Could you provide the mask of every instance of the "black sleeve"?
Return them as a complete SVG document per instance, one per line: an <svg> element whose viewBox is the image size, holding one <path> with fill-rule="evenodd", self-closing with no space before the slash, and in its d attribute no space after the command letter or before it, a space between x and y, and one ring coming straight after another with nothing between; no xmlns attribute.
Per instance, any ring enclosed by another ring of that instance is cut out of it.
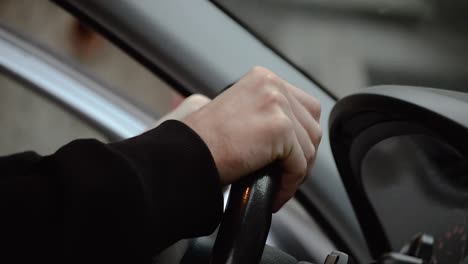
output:
<svg viewBox="0 0 468 264"><path fill-rule="evenodd" d="M0 158L0 240L4 246L0 253L0 262L7 257L14 257L15 261L8 263L21 263L32 260L39 263L55 262L68 263L151 263L152 256L179 239L210 234L218 225L222 212L222 193L218 174L212 157L207 147L199 136L183 123L176 121L167 121L155 129L133 138L121 142L106 144L93 140L76 140L66 145L50 156L41 157L34 153L28 152Z"/></svg>

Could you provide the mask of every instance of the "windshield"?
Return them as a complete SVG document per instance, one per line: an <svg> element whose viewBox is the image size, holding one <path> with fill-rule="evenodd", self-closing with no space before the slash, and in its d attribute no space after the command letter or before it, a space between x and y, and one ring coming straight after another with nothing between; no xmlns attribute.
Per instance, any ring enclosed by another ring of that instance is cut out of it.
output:
<svg viewBox="0 0 468 264"><path fill-rule="evenodd" d="M373 85L392 84L422 86L455 90L468 91L468 1L454 0L449 1L437 0L241 0L236 1L214 0L222 7L243 23L268 44L318 81L331 93L339 98Z"/></svg>

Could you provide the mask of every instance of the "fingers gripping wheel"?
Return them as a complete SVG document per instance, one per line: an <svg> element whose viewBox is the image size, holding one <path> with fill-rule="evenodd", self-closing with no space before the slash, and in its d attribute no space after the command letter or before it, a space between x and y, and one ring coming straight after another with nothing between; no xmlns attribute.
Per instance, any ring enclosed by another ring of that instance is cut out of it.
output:
<svg viewBox="0 0 468 264"><path fill-rule="evenodd" d="M279 167L274 163L232 185L228 203L215 243L211 260L211 264L256 264L260 262L271 223L272 205L279 181L280 173Z"/></svg>

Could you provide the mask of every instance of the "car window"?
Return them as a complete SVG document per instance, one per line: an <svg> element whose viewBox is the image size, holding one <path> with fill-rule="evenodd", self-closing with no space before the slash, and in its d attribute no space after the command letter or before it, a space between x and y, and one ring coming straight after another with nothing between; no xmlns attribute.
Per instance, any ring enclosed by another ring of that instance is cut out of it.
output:
<svg viewBox="0 0 468 264"><path fill-rule="evenodd" d="M41 95L34 92L23 83L17 81L4 73L0 71L0 156L25 151L32 150L44 155L53 153L61 146L77 138L94 138L106 142L106 137L73 114L65 110L60 106L45 98Z"/></svg>
<svg viewBox="0 0 468 264"><path fill-rule="evenodd" d="M90 76L105 88L154 118L158 117L170 111L183 98L159 78L100 35L50 1L42 0L35 1L23 0L1 0L0 5L0 27L4 28L39 47L48 53ZM43 154L51 153L64 144L76 138L95 138L106 141L105 137L83 120L64 109L62 105L56 104L41 95L34 92L35 88L26 87L0 71L0 156L27 150L33 150Z"/></svg>
<svg viewBox="0 0 468 264"><path fill-rule="evenodd" d="M51 1L43 0L34 1L24 0L1 0L0 5L0 24L26 39L41 46L52 53L64 58L101 82L105 84L116 93L132 101L136 105L157 116L167 113L180 98L178 94L168 85L121 50Z"/></svg>
<svg viewBox="0 0 468 264"><path fill-rule="evenodd" d="M339 98L372 85L389 84L411 85L456 90L468 91L468 15L468 1L416 0L349 0L345 1L327 0L241 0L237 1L215 0L220 6L246 26L267 43L317 80L334 95Z"/></svg>

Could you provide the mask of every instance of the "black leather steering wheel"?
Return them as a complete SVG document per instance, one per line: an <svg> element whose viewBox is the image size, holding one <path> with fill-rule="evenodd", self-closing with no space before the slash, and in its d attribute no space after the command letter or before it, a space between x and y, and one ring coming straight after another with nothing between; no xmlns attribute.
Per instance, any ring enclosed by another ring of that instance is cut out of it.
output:
<svg viewBox="0 0 468 264"><path fill-rule="evenodd" d="M256 264L260 262L271 223L272 211L272 204L278 186L280 174L280 170L276 163L274 163L232 185L229 198L228 204L221 223L213 250L210 263L215 264Z"/></svg>

